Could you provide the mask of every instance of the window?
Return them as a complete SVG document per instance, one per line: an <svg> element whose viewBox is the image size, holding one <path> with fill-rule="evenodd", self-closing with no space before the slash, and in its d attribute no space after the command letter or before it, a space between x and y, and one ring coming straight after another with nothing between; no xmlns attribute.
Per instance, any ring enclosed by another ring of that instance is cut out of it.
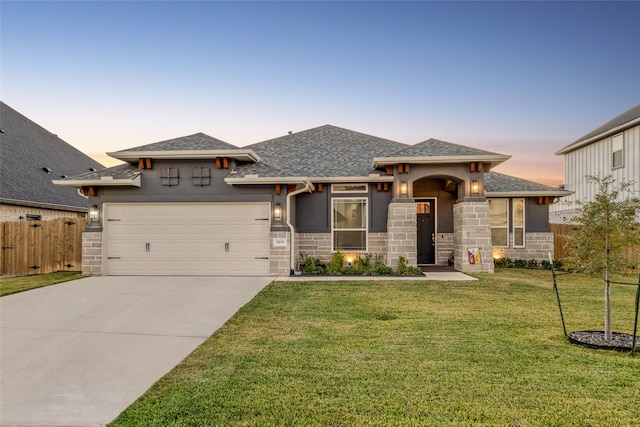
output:
<svg viewBox="0 0 640 427"><path fill-rule="evenodd" d="M619 168L624 166L624 153L623 134L617 134L612 139L612 168Z"/></svg>
<svg viewBox="0 0 640 427"><path fill-rule="evenodd" d="M521 198L513 199L513 247L525 247L525 199Z"/></svg>
<svg viewBox="0 0 640 427"><path fill-rule="evenodd" d="M509 199L489 199L491 233L492 239L492 246L497 247L508 247L508 223Z"/></svg>
<svg viewBox="0 0 640 427"><path fill-rule="evenodd" d="M332 184L331 189L332 193L365 193L369 190L367 184Z"/></svg>
<svg viewBox="0 0 640 427"><path fill-rule="evenodd" d="M346 251L367 251L367 198L334 198L332 201L332 250L335 251L339 249Z"/></svg>
<svg viewBox="0 0 640 427"><path fill-rule="evenodd" d="M206 186L210 184L210 168L201 167L193 168L192 177L192 181L194 186Z"/></svg>
<svg viewBox="0 0 640 427"><path fill-rule="evenodd" d="M179 169L175 168L168 167L161 170L161 186L177 186L179 179Z"/></svg>

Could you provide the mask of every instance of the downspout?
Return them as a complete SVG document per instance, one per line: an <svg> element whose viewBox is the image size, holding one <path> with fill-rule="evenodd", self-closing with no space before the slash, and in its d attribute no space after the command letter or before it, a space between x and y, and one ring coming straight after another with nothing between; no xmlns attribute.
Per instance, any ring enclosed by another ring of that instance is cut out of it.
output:
<svg viewBox="0 0 640 427"><path fill-rule="evenodd" d="M295 230L293 226L290 221L291 206L290 197L300 194L304 192L312 192L314 188L313 184L309 181L305 181L303 187L292 192L287 194L286 199L286 224L290 231L290 270L291 272L295 271L295 258L294 254Z"/></svg>

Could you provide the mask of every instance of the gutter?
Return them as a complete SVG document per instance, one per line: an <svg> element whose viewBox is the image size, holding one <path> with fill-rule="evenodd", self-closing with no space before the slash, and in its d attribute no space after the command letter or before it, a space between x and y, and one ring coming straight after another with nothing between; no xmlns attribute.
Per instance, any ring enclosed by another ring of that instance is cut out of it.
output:
<svg viewBox="0 0 640 427"><path fill-rule="evenodd" d="M287 194L286 199L286 224L290 231L290 272L295 270L294 244L295 240L295 231L294 227L290 222L291 200L290 202L291 197L304 192L312 192L314 188L313 184L307 180L303 180L304 187Z"/></svg>

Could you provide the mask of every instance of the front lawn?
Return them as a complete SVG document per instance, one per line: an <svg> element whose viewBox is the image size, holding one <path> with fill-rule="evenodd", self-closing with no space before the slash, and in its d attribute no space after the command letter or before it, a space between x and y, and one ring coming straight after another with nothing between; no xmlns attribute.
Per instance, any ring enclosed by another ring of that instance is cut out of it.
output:
<svg viewBox="0 0 640 427"><path fill-rule="evenodd" d="M4 296L37 288L51 285L81 278L83 277L81 272L77 271L61 271L53 273L8 277L0 278L0 296Z"/></svg>
<svg viewBox="0 0 640 427"><path fill-rule="evenodd" d="M114 426L305 425L492 425L563 426L640 425L640 356L632 357L627 353L589 350L569 344L563 335L549 272L511 269L478 276L479 282L273 282L191 355L126 410L110 425ZM562 276L560 284L568 329L602 329L602 284L582 276ZM614 330L632 332L634 287L621 286L613 288Z"/></svg>

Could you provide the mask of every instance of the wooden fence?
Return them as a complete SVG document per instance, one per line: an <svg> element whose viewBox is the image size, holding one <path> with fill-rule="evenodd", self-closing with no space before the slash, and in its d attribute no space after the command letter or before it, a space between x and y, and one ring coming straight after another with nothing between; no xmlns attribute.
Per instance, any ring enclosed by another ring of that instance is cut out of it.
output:
<svg viewBox="0 0 640 427"><path fill-rule="evenodd" d="M567 237L573 234L576 226L572 224L550 224L551 230L554 236L554 259L562 261L566 266L566 261L568 254L566 247ZM628 260L636 260L640 259L640 247L636 246L628 248L627 254Z"/></svg>
<svg viewBox="0 0 640 427"><path fill-rule="evenodd" d="M86 227L86 218L57 218L52 220L42 221L20 221L0 223L0 242L2 249L0 253L0 275L39 274L66 270L69 271L80 271L82 267L82 233Z"/></svg>

